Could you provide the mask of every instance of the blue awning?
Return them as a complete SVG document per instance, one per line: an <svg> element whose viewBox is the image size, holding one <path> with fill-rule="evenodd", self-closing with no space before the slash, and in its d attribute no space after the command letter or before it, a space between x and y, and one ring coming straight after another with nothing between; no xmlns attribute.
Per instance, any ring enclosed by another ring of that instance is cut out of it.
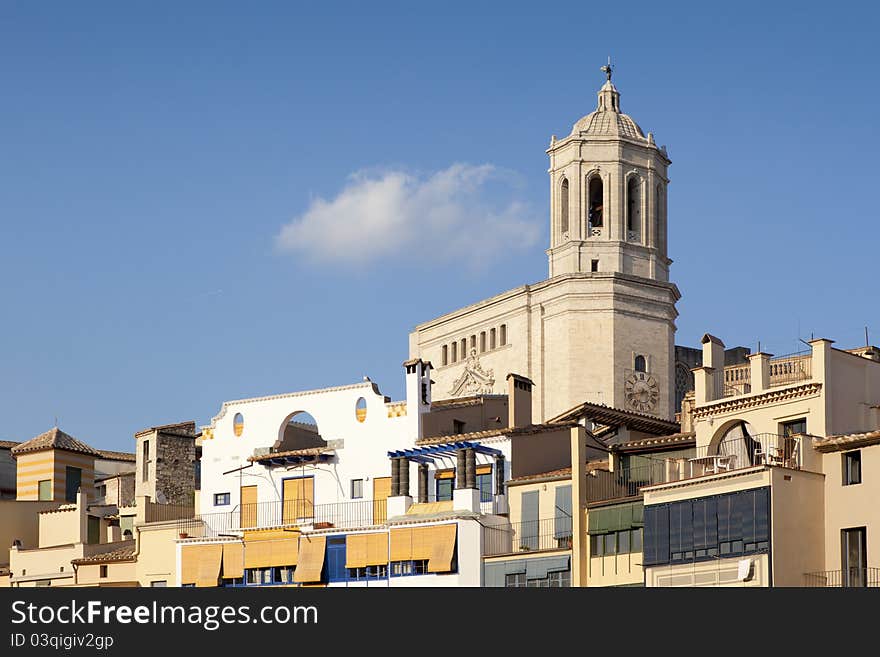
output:
<svg viewBox="0 0 880 657"><path fill-rule="evenodd" d="M453 442L417 448L393 451L388 451L388 456L391 458L403 457L415 462L424 463L433 463L435 458L448 457L455 454L459 449L473 449L475 452L492 456L498 456L503 454L500 450L484 446L478 443L466 441Z"/></svg>

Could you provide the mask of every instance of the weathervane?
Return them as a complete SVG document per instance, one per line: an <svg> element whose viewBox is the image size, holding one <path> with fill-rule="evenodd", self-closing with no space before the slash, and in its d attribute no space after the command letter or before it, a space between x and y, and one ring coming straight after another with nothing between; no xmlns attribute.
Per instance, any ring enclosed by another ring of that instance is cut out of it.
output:
<svg viewBox="0 0 880 657"><path fill-rule="evenodd" d="M601 67L600 70L606 74L606 79L610 82L612 77L613 67L611 62L611 58L609 55L607 64Z"/></svg>

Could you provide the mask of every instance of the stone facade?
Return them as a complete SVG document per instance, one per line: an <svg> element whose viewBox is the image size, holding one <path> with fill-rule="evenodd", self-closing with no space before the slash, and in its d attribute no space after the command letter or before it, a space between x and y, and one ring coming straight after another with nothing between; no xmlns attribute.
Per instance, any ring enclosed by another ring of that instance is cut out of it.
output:
<svg viewBox="0 0 880 657"><path fill-rule="evenodd" d="M569 136L550 144L551 244L548 254L550 279L536 284L523 286L417 326L410 336L409 356L433 362L433 399L447 399L475 393L504 393L506 374L514 372L533 380L533 420L543 422L585 400L672 419L675 411L675 304L681 294L669 280L669 260L666 255L666 195L668 156L627 115L620 113L619 94L609 79L598 93L598 109L577 122Z"/></svg>
<svg viewBox="0 0 880 657"><path fill-rule="evenodd" d="M196 431L194 421L182 423L150 428L136 434L137 448L137 465L135 475L135 493L137 497L149 496L153 502L193 506L195 498Z"/></svg>

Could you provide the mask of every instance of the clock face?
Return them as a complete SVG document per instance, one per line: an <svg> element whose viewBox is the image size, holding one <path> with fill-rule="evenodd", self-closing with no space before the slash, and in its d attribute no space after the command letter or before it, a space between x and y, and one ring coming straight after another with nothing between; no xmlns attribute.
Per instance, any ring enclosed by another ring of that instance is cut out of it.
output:
<svg viewBox="0 0 880 657"><path fill-rule="evenodd" d="M659 387L655 378L648 373L642 372L633 372L627 378L625 382L625 399L628 408L640 412L652 412L656 409L659 398Z"/></svg>

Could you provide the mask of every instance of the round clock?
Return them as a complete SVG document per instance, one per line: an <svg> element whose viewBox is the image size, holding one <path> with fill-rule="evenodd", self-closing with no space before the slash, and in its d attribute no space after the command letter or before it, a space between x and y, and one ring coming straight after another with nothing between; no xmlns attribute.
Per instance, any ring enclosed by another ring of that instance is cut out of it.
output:
<svg viewBox="0 0 880 657"><path fill-rule="evenodd" d="M625 397L627 405L634 410L642 412L650 412L655 410L659 397L659 387L655 378L650 374L643 372L634 372L625 380Z"/></svg>

